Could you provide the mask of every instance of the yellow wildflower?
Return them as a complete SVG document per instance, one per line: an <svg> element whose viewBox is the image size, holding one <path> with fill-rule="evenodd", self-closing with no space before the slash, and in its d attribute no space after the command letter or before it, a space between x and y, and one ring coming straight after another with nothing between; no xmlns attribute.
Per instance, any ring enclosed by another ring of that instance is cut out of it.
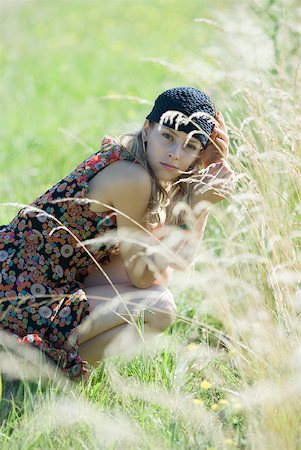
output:
<svg viewBox="0 0 301 450"><path fill-rule="evenodd" d="M201 388L204 389L208 389L212 386L211 383L206 380L204 380L201 384Z"/></svg>
<svg viewBox="0 0 301 450"><path fill-rule="evenodd" d="M199 347L198 345L194 343L189 343L191 344L187 345L187 350L190 352L195 352Z"/></svg>
<svg viewBox="0 0 301 450"><path fill-rule="evenodd" d="M211 407L212 410L214 411L218 411L220 409L220 405L216 404L212 404Z"/></svg>

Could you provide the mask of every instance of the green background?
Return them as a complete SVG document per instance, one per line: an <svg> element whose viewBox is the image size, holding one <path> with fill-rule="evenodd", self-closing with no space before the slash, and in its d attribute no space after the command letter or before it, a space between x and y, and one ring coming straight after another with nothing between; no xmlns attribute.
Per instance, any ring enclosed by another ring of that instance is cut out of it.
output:
<svg viewBox="0 0 301 450"><path fill-rule="evenodd" d="M179 85L192 85L208 91L222 107L224 99L208 74L215 63L211 48L215 31L196 22L195 18L205 16L211 18L211 3L197 0L179 1L115 0L108 2L82 0L78 1L45 1L1 2L1 41L0 50L1 92L0 133L1 143L0 164L1 168L0 189L0 202L29 203L69 172L88 155L96 151L104 135L118 135L141 125L154 100L163 89ZM6 223L17 213L14 207L1 205L0 223ZM125 99L101 99L109 95L141 97L151 103Z"/></svg>

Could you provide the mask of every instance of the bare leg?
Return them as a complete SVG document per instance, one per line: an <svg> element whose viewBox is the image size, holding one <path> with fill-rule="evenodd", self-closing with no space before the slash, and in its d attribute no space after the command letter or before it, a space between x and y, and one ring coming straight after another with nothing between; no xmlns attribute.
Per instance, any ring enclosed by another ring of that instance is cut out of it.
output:
<svg viewBox="0 0 301 450"><path fill-rule="evenodd" d="M168 327L175 317L176 309L172 294L165 288L159 285L154 285L148 289L137 289L132 284L124 284L114 285L120 295L116 294L112 287L108 285L94 286L85 289L91 309L91 313L84 323L78 327L79 335L79 353L82 358L95 365L99 360L117 353L132 350L141 344L144 340L159 334ZM144 316L144 332L142 336L137 327L137 321L142 309Z"/></svg>
<svg viewBox="0 0 301 450"><path fill-rule="evenodd" d="M142 344L144 340L157 335L169 325L175 317L176 307L172 295L165 287L170 275L157 281L150 289L136 289L129 281L120 255L114 255L108 265L103 267L114 286L115 291L98 269L93 271L84 281L85 289L91 309L91 313L88 319L78 327L79 335L79 352L81 357L94 365L103 358L117 353L131 350ZM144 310L144 331L143 335L138 331L137 320L142 310Z"/></svg>
<svg viewBox="0 0 301 450"><path fill-rule="evenodd" d="M123 324L104 332L85 342L79 346L79 352L81 357L96 367L99 361L107 357L109 357L119 353L131 354L140 348L144 341L156 336L160 333L160 331L152 328L146 324L144 330L142 337L135 327L129 324Z"/></svg>

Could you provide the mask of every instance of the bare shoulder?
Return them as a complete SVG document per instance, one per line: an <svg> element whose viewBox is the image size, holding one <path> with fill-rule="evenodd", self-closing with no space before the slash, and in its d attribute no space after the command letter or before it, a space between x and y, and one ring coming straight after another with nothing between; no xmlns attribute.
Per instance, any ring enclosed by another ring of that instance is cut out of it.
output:
<svg viewBox="0 0 301 450"><path fill-rule="evenodd" d="M132 183L137 186L137 184L141 185L150 186L151 184L151 176L141 165L136 163L132 161L128 161L122 160L117 162L110 165L110 175L114 175L118 179L120 183L124 183L126 185Z"/></svg>
<svg viewBox="0 0 301 450"><path fill-rule="evenodd" d="M127 161L118 161L112 165L111 175L111 180L114 183L111 190L113 196L112 201L114 202L127 198L135 199L138 203L140 201L145 201L150 198L151 192L151 175L139 164Z"/></svg>
<svg viewBox="0 0 301 450"><path fill-rule="evenodd" d="M107 203L114 204L117 199L123 199L126 197L135 195L136 199L138 197L149 198L151 193L151 175L139 164L135 163L132 161L120 160L122 161L117 161L107 166L95 175L89 182L89 190L92 197L97 199L106 197Z"/></svg>

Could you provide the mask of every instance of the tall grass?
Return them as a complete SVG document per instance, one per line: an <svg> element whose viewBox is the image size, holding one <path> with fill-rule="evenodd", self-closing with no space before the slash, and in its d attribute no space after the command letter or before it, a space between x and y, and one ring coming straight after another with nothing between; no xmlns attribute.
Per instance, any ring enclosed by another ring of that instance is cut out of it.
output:
<svg viewBox="0 0 301 450"><path fill-rule="evenodd" d="M204 238L193 270L188 274L176 273L171 286L178 304L178 319L163 336L147 344L144 351L135 357L118 356L102 362L88 383L69 384L44 372L34 387L25 380L21 398L16 393L0 429L1 448L111 448L260 449L300 449L301 396L300 323L301 303L300 276L300 193L301 137L300 76L298 69L300 50L296 43L300 33L296 19L301 13L297 1L269 1L265 3L247 2L241 7L231 1L232 8L215 14L194 15L200 33L210 35L213 43L210 51L205 48L202 63L192 60L187 76L203 86L210 69L216 84L216 96L225 107L231 142L230 160L239 177L237 189L231 200L213 207ZM15 389L6 381L3 387L2 411L9 391Z"/></svg>

